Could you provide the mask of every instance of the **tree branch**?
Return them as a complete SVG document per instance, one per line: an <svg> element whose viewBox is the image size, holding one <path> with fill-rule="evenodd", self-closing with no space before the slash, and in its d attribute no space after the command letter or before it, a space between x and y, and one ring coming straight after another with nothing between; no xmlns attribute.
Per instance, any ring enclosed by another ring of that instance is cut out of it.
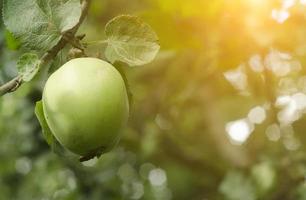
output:
<svg viewBox="0 0 306 200"><path fill-rule="evenodd" d="M71 29L65 32L62 37L60 41L51 49L44 54L41 59L40 67L46 64L51 60L55 58L59 51L63 49L69 42L69 39L73 40L77 31L84 20L88 12L88 10L91 0L83 0L81 4L82 10L81 16L78 23ZM0 86L0 97L8 93L16 91L21 85L23 83L22 79L23 78L19 75L14 78L8 82Z"/></svg>
<svg viewBox="0 0 306 200"><path fill-rule="evenodd" d="M0 87L0 96L2 96L7 93L14 92L22 83L22 77L20 76L18 76L14 78Z"/></svg>

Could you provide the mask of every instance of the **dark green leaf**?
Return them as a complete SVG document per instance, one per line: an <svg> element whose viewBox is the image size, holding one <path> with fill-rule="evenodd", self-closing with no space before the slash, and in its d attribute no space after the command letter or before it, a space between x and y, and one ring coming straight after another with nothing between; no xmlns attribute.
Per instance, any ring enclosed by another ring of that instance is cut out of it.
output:
<svg viewBox="0 0 306 200"><path fill-rule="evenodd" d="M41 62L36 54L30 53L25 53L27 54L23 54L17 63L18 73L22 76L22 80L27 82L31 80L32 80L39 70L40 65L40 61Z"/></svg>
<svg viewBox="0 0 306 200"><path fill-rule="evenodd" d="M74 27L79 21L81 14L81 8L79 0L39 0L4 0L3 11L3 19L7 28L16 38L20 40L25 47L34 50L47 50L54 46L61 38L62 33L67 31Z"/></svg>
<svg viewBox="0 0 306 200"><path fill-rule="evenodd" d="M114 18L106 25L105 30L108 45L106 49L105 55L108 60L113 63L116 61L121 61L126 63L131 66L136 66L146 64L152 61L155 57L158 52L160 47L158 43L158 38L156 34L149 25L145 23L137 17L133 16L123 15Z"/></svg>
<svg viewBox="0 0 306 200"><path fill-rule="evenodd" d="M42 130L42 132L46 141L53 151L58 154L62 154L63 150L63 148L60 144L56 139L52 133L48 125L44 116L43 106L42 101L38 101L37 103L36 101L35 112L36 116L41 126Z"/></svg>

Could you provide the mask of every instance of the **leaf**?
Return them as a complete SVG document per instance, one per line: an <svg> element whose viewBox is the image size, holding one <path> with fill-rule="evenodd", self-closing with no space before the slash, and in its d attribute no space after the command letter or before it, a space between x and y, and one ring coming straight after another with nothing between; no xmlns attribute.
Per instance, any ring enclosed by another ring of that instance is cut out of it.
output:
<svg viewBox="0 0 306 200"><path fill-rule="evenodd" d="M22 80L28 82L34 78L34 77L37 73L39 71L40 63L41 62L36 54L30 53L26 53L21 56L17 63L18 74L22 76Z"/></svg>
<svg viewBox="0 0 306 200"><path fill-rule="evenodd" d="M116 61L121 61L126 63L131 66L137 66L146 64L152 61L155 57L158 52L160 47L158 43L158 38L156 34L149 25L145 23L136 16L122 15L117 17L116 17L107 23L105 30L108 45L105 52L105 55L108 60L113 63Z"/></svg>
<svg viewBox="0 0 306 200"><path fill-rule="evenodd" d="M36 102L35 110L35 114L42 128L42 132L46 141L51 148L53 152L54 152L58 154L63 154L63 148L54 136L51 131L48 125L44 116L43 106L42 101L37 101L39 102Z"/></svg>
<svg viewBox="0 0 306 200"><path fill-rule="evenodd" d="M6 47L7 45L8 49L13 50L17 50L20 46L20 42L16 39L14 37L8 30L5 30L5 35Z"/></svg>
<svg viewBox="0 0 306 200"><path fill-rule="evenodd" d="M120 63L117 64L113 66L118 70L118 71L121 75L124 81L127 93L129 104L130 110L132 110L133 102L134 101L133 98L133 94L131 90L130 85L122 64Z"/></svg>
<svg viewBox="0 0 306 200"><path fill-rule="evenodd" d="M73 28L79 21L81 14L81 9L80 0L9 0L4 0L3 9L3 19L7 28L23 45L23 46L32 50L45 51L56 45L61 38L61 34Z"/></svg>

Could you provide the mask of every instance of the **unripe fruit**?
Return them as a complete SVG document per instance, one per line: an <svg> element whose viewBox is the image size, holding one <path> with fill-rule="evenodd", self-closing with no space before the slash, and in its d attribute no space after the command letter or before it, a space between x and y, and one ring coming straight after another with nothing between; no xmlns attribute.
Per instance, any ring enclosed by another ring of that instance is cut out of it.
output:
<svg viewBox="0 0 306 200"><path fill-rule="evenodd" d="M125 84L120 74L111 64L96 58L77 58L66 63L49 77L45 86L42 99L45 118L53 134L62 145L73 152L80 155L85 156L96 151L109 151L118 141L120 137L120 133L127 121L129 110L128 99Z"/></svg>

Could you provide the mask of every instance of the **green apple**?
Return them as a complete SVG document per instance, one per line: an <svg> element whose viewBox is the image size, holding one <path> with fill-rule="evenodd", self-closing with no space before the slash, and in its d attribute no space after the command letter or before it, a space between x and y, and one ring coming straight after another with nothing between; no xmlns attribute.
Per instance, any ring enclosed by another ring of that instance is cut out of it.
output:
<svg viewBox="0 0 306 200"><path fill-rule="evenodd" d="M62 145L71 151L82 156L101 151L105 152L110 150L119 140L120 134L128 119L129 109L128 99L124 81L120 74L111 64L96 58L78 58L70 60L50 76L46 83L42 97L44 116L53 134Z"/></svg>

